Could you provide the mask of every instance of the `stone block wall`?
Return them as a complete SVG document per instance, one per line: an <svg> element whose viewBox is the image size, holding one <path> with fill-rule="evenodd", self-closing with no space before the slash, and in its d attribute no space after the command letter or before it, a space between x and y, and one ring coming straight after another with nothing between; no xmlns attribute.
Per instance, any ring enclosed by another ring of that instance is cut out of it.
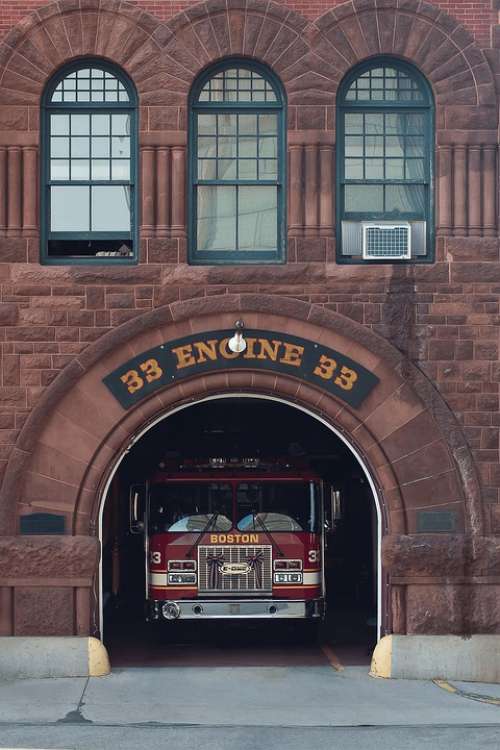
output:
<svg viewBox="0 0 500 750"><path fill-rule="evenodd" d="M465 437L481 482L483 534L500 537L499 390L500 257L499 228L498 93L500 77L500 35L490 0L479 3L360 0L341 4L296 2L268 3L257 0L211 0L207 4L105 0L65 0L48 4L27 1L0 5L0 235L0 475L30 449L16 442L27 419L62 370L70 378L81 369L79 358L86 349L123 324L152 310L190 300L209 312L211 299L251 293L310 303L369 329L403 353L441 394L462 430L460 437L451 421L447 438L452 449ZM283 80L288 100L288 239L286 264L271 266L192 266L187 263L186 189L187 95L197 73L211 62L229 54L247 54L268 63ZM436 100L436 255L434 263L417 265L338 265L335 260L334 170L335 162L335 92L344 74L360 60L379 53L399 55L414 62L430 80ZM65 61L86 54L102 56L122 66L137 85L140 102L140 258L137 266L42 266L39 262L39 101L46 80ZM413 567L403 568L394 590L393 612L404 612L398 632L427 632L434 626L418 621L418 602L425 599L421 581L411 579ZM457 488L447 464L440 477L427 487L429 509L446 501L452 504L467 487ZM417 460L423 468L438 462L431 448L425 455L398 457L401 486ZM88 605L89 580L57 585L59 597L73 596ZM471 573L468 567L460 587L479 577L491 587L499 584L498 570ZM416 503L407 487L406 522L414 526ZM42 484L28 506L35 512L46 507ZM495 590L483 588L477 610L484 612ZM37 594L48 608L51 599L40 583ZM460 517L460 527L473 532L471 519ZM32 594L33 581L27 577L24 588ZM422 484L415 496L421 508ZM415 603L408 610L401 598Z"/></svg>

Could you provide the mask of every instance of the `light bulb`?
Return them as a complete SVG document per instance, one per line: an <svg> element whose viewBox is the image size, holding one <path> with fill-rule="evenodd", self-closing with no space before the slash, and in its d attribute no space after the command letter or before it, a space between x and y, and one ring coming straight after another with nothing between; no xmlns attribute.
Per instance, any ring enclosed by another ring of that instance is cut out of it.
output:
<svg viewBox="0 0 500 750"><path fill-rule="evenodd" d="M235 353L240 353L246 350L246 342L241 332L237 330L234 335L230 338L228 342L228 346L231 351Z"/></svg>

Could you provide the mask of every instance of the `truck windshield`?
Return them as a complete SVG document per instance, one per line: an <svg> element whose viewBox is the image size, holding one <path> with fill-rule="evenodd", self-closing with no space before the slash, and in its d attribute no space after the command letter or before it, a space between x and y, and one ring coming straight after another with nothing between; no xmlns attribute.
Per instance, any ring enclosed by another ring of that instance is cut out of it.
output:
<svg viewBox="0 0 500 750"><path fill-rule="evenodd" d="M237 507L238 519L237 526L239 530L262 530L263 526L270 532L281 531L293 532L298 531L316 532L319 528L320 517L319 506L319 493L317 485L313 482L273 482L241 482L237 488Z"/></svg>
<svg viewBox="0 0 500 750"><path fill-rule="evenodd" d="M230 484L214 483L193 483L187 482L179 483L171 482L167 484L160 484L151 486L150 505L151 532L156 533L167 531L192 532L199 532L203 530L212 518L214 523L210 528L216 531L229 531L232 527L232 493Z"/></svg>

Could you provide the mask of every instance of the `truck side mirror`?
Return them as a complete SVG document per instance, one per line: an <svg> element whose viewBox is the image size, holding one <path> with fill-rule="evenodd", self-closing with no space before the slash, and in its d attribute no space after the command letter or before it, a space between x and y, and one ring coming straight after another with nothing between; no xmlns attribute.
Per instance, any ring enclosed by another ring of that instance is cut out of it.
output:
<svg viewBox="0 0 500 750"><path fill-rule="evenodd" d="M146 505L146 485L131 485L129 495L129 530L131 534L140 534L144 532L144 517Z"/></svg>
<svg viewBox="0 0 500 750"><path fill-rule="evenodd" d="M330 530L335 530L336 522L340 520L342 516L341 503L340 491L336 490L331 487L330 490L330 495L329 512L327 520Z"/></svg>

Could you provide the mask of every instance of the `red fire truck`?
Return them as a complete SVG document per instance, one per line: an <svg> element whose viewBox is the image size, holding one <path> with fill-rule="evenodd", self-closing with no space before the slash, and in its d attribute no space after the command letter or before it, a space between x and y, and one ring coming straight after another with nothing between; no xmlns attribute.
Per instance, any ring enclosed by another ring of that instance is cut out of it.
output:
<svg viewBox="0 0 500 750"><path fill-rule="evenodd" d="M324 567L325 534L331 523L331 498L321 480L312 470L287 461L264 462L254 458L238 459L211 458L204 460L194 460L172 468L165 464L150 478L144 491L132 485L130 501L130 528L132 533L143 533L146 565L147 619L151 621L169 621L181 619L232 618L296 618L320 620L323 616L325 600Z"/></svg>

